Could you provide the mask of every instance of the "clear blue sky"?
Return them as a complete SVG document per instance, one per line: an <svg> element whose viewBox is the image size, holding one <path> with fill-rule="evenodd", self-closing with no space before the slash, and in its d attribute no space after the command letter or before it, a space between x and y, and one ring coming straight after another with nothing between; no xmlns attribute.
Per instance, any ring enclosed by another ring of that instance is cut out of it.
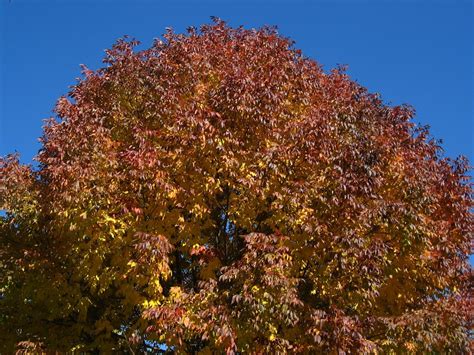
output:
<svg viewBox="0 0 474 355"><path fill-rule="evenodd" d="M416 122L431 125L433 136L443 139L446 155L454 157L463 153L474 163L473 125L473 0L415 0L277 1L229 1L180 1L44 0L0 0L0 83L0 156L18 150L24 162L31 162L39 147L37 139L41 134L42 119L49 117L56 99L67 92L68 88L80 74L79 64L83 63L92 68L98 68L104 51L118 38L126 34L136 37L147 46L169 26L180 32L190 25L198 26L209 21L211 14L229 22L231 26L259 27L266 24L278 26L280 33L293 39L304 54L317 60L328 70L339 64L348 64L351 77L372 91L381 93L386 102L394 104L409 103L417 109Z"/></svg>

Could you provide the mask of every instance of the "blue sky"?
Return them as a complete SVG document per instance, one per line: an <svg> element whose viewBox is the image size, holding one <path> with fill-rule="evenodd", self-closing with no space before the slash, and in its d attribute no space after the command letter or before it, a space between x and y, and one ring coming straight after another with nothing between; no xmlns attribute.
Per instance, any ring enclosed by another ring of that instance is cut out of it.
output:
<svg viewBox="0 0 474 355"><path fill-rule="evenodd" d="M57 98L65 94L80 74L79 64L83 63L92 68L100 67L103 53L117 38L127 34L135 37L148 46L170 26L179 32L191 25L198 26L209 21L210 16L217 16L229 22L231 26L259 27L266 24L277 25L281 34L292 38L304 54L317 60L328 70L339 64L348 64L351 77L372 91L381 93L386 102L394 104L409 103L417 109L416 122L430 125L434 137L443 139L446 155L453 157L462 154L474 162L473 123L473 2L469 0L418 0L274 1L184 1L40 0L0 0L0 156L15 151L20 153L22 162L29 163L39 148L38 138L41 134L42 120L52 115L51 111Z"/></svg>
<svg viewBox="0 0 474 355"><path fill-rule="evenodd" d="M125 33L134 36L147 46L169 26L180 32L190 25L198 25L208 22L211 15L219 16L234 26L259 27L265 24L278 25L281 34L292 38L304 53L322 63L327 70L339 64L349 64L349 75L372 91L379 92L386 101L394 104L409 103L417 109L416 121L431 125L434 137L443 139L447 156L463 154L473 161L473 19L472 1L438 0L415 1L402 0L394 1L258 1L119 1L97 0L69 1L1 0L0 25L1 32L0 55L0 155L15 151L20 153L24 162L30 162L40 146L36 139L41 135L42 119L49 117L56 99L67 92L68 88L80 74L79 64L83 63L93 68L99 67L103 51Z"/></svg>

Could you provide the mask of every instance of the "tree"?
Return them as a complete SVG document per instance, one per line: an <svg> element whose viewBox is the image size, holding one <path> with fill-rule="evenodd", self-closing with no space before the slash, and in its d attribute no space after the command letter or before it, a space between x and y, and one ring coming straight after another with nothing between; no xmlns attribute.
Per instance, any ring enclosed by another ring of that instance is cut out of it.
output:
<svg viewBox="0 0 474 355"><path fill-rule="evenodd" d="M293 353L376 352L469 352L470 318L472 275L467 259L472 241L472 203L467 160L444 158L438 142L430 138L428 129L412 124L413 109L408 106L391 107L349 78L342 67L327 73L271 28L257 30L233 29L217 18L214 23L177 35L170 30L149 49L136 51L136 41L123 38L106 53L105 67L94 71L84 67L82 79L56 105L57 118L46 123L37 168L20 164L17 156L6 156L0 162L0 207L7 212L0 219L1 290L0 311L0 342L6 352L23 345L59 351L145 351L159 343L176 352L289 352Z"/></svg>

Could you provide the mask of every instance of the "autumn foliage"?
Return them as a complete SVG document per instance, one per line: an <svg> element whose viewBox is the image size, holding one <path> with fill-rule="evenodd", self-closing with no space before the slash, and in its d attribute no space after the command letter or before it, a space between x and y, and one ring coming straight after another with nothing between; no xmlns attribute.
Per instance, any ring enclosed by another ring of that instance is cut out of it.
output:
<svg viewBox="0 0 474 355"><path fill-rule="evenodd" d="M84 68L83 76L66 97L58 99L55 118L46 123L37 167L22 165L14 154L0 159L0 208L7 212L0 219L0 351L39 349L54 351L153 351L252 353L363 353L468 352L472 325L470 289L473 280L467 258L472 240L472 193L465 159L446 159L426 128L412 124L413 110L407 106L388 107L381 99L350 79L342 68L327 73L271 28L257 30L235 29L218 20L182 35L169 31L149 49L137 51L135 40L121 39L106 53L104 68L94 71Z"/></svg>

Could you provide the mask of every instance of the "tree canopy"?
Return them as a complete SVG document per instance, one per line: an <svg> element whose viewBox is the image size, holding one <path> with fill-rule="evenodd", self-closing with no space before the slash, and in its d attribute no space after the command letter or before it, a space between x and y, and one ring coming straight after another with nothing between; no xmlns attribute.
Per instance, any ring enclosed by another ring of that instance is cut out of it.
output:
<svg viewBox="0 0 474 355"><path fill-rule="evenodd" d="M472 319L470 315L472 276L468 260L473 231L472 194L466 158L446 159L438 142L430 137L428 128L413 124L414 110L408 106L390 106L349 78L343 67L327 72L269 26L258 30L231 28L217 18L213 24L189 29L185 35L169 31L148 49L137 50L138 42L124 37L105 53L104 67L94 71L83 66L83 77L56 103L56 116L46 123L36 167L21 164L16 154L0 158L0 208L6 212L0 219L0 350L102 351L144 352L160 344L161 351L249 353L426 352L469 352Z"/></svg>

